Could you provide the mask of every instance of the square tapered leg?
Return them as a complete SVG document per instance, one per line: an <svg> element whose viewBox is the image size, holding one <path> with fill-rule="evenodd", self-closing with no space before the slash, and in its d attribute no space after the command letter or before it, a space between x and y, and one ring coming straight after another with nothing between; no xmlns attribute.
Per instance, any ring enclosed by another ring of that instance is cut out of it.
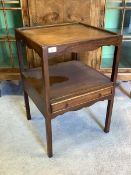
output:
<svg viewBox="0 0 131 175"><path fill-rule="evenodd" d="M107 133L108 133L110 129L111 118L112 114L113 105L114 99L110 100L108 100L108 104L107 109L106 118L104 132Z"/></svg>
<svg viewBox="0 0 131 175"><path fill-rule="evenodd" d="M51 119L45 119L46 128L46 132L47 144L47 151L48 157L52 157L53 156L52 145L52 132Z"/></svg>
<svg viewBox="0 0 131 175"><path fill-rule="evenodd" d="M29 120L31 120L31 116L30 111L29 100L28 95L24 90L24 97L26 110L27 118Z"/></svg>

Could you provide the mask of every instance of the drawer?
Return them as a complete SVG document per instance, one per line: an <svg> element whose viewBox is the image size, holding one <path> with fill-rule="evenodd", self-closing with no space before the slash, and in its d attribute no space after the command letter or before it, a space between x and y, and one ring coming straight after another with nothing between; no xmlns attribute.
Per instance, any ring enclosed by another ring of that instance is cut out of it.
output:
<svg viewBox="0 0 131 175"><path fill-rule="evenodd" d="M71 108L81 105L85 103L91 102L104 97L109 96L113 93L112 92L113 87L109 87L107 88L106 88L98 90L92 92L84 93L84 94L69 98L55 102L51 104L52 112L54 113L65 110Z"/></svg>

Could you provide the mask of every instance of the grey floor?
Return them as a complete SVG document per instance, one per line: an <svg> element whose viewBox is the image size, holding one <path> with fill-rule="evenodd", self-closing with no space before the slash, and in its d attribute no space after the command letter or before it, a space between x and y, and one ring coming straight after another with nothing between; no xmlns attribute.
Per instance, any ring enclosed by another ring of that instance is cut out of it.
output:
<svg viewBox="0 0 131 175"><path fill-rule="evenodd" d="M131 100L120 91L117 87L112 117L112 121L110 133L106 134L103 132L105 117L107 103L106 101L97 103L88 108L84 108L78 111L73 112L69 112L56 118L52 121L53 133L53 138L54 158L49 159L46 154L46 142L44 121L43 117L30 99L32 120L27 122L26 117L21 83L15 82L2 82L1 86L2 92L2 96L0 99L0 175L73 175L117 175L115 174L124 175L131 175L131 104Z"/></svg>
<svg viewBox="0 0 131 175"><path fill-rule="evenodd" d="M22 95L23 93L22 82L20 81L14 80L12 81L1 81L0 84L0 89L2 97L4 95Z"/></svg>

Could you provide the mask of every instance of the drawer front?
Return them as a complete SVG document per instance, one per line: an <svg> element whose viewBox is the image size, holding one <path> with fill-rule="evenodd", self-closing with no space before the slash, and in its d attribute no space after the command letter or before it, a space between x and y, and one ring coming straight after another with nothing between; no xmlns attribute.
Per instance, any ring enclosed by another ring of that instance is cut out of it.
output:
<svg viewBox="0 0 131 175"><path fill-rule="evenodd" d="M64 110L77 106L81 105L85 103L91 102L106 96L108 96L112 94L112 91L113 87L109 87L107 88L103 88L105 89L98 90L91 92L87 93L77 96L64 100L62 100L58 102L52 103L51 105L52 109L53 114L54 113Z"/></svg>

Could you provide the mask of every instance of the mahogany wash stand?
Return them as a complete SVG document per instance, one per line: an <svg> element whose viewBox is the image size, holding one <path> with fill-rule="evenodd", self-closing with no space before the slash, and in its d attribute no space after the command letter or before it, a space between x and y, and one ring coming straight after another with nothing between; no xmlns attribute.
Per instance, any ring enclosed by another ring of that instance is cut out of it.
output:
<svg viewBox="0 0 131 175"><path fill-rule="evenodd" d="M29 27L16 29L16 33L17 45L21 75L24 86L24 96L27 115L27 119L30 120L31 119L29 103L28 96L31 98L45 118L46 129L47 143L47 148L48 156L52 157L53 153L52 148L52 131L51 120L57 116L66 112L80 109L84 107L90 106L98 101L104 100L108 100L107 112L104 131L109 133L114 97L116 80L119 62L119 57L122 38L121 35L98 28L81 23L63 23L65 24L47 25L49 26ZM107 46L108 45L114 45L115 47L114 61L113 62L111 78L106 77L106 76L94 69L84 64L79 58L79 53L96 49L103 46ZM27 46L37 52L41 58L42 63L41 67L35 68L27 68L24 62L23 50L22 46ZM59 56L67 53L71 53L72 60L65 62L57 63L54 65L49 66L48 61L51 57Z"/></svg>

